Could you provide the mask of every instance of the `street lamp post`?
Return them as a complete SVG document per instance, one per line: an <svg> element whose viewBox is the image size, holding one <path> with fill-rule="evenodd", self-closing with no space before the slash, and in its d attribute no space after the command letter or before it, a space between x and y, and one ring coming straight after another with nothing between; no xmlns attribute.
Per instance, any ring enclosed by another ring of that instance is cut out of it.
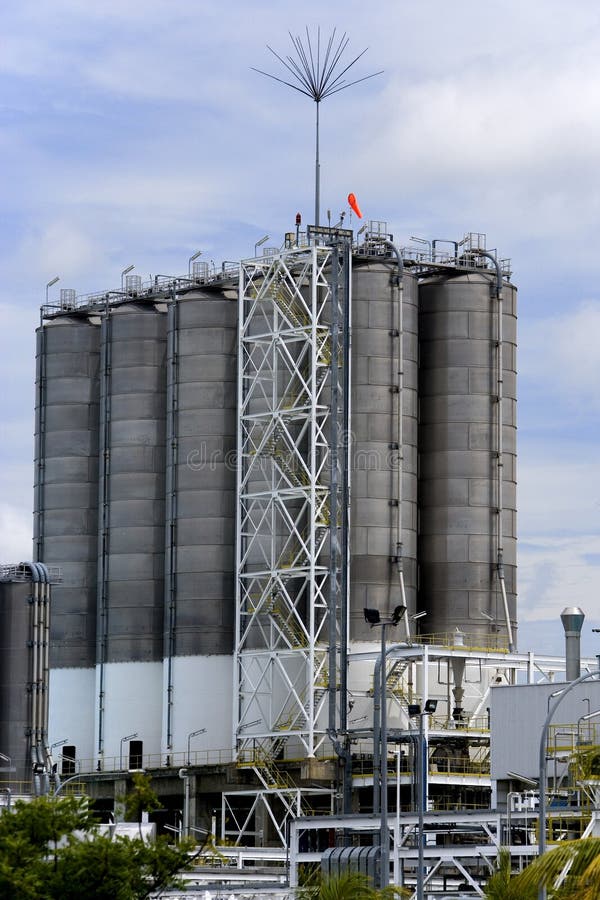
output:
<svg viewBox="0 0 600 900"><path fill-rule="evenodd" d="M592 712L588 712L588 713L580 717L579 717L577 725L577 740L578 746L581 742L580 731L580 726L582 721L587 721L600 715L600 709ZM588 711L589 709L589 699L588 701Z"/></svg>
<svg viewBox="0 0 600 900"><path fill-rule="evenodd" d="M564 688L557 690L548 695L547 702L547 713L549 713L550 709L550 704L551 700L564 693Z"/></svg>
<svg viewBox="0 0 600 900"><path fill-rule="evenodd" d="M203 250L197 250L196 252L189 257L188 264L188 275L191 275L191 266L192 262L199 258L202 254Z"/></svg>
<svg viewBox="0 0 600 900"><path fill-rule="evenodd" d="M399 852L400 842L399 838L400 828L400 813L401 783L401 748L399 743L396 749L396 816L394 842L394 871L396 874L396 881L398 881L399 866Z"/></svg>
<svg viewBox="0 0 600 900"><path fill-rule="evenodd" d="M178 774L180 779L184 781L183 821L182 823L183 833L184 837L188 837L190 833L190 801L191 797L190 786L190 774L189 769L184 767L179 769Z"/></svg>
<svg viewBox="0 0 600 900"><path fill-rule="evenodd" d="M206 733L206 728L202 728L192 732L188 734L187 741L187 749L186 764L187 766L191 765L190 756L190 743L192 738L199 735Z"/></svg>
<svg viewBox="0 0 600 900"><path fill-rule="evenodd" d="M259 256L258 255L258 247L259 247L265 244L267 240L269 240L270 235L265 235L259 240L255 243L255 257Z"/></svg>
<svg viewBox="0 0 600 900"><path fill-rule="evenodd" d="M424 814L427 791L427 781L426 776L427 756L425 749L424 717L432 714L437 709L437 700L425 700L424 710L422 710L420 704L409 704L408 709L409 717L419 718L418 784L417 798L418 820L418 851L416 900L423 900L424 894Z"/></svg>
<svg viewBox="0 0 600 900"><path fill-rule="evenodd" d="M0 772L15 772L17 768L12 765L12 758L5 754L0 752L0 760L4 761L4 762L8 763L8 766L0 766Z"/></svg>
<svg viewBox="0 0 600 900"><path fill-rule="evenodd" d="M46 298L46 306L48 303L48 296L49 288L53 286L55 284L60 280L60 276L55 276L54 278L49 281L46 285L46 292L45 290Z"/></svg>
<svg viewBox="0 0 600 900"><path fill-rule="evenodd" d="M52 796L57 797L66 785L75 781L96 780L98 777L96 772L83 773L79 772L61 781L56 787Z"/></svg>
<svg viewBox="0 0 600 900"><path fill-rule="evenodd" d="M382 617L377 609L364 608L365 621L373 627L381 626L381 647L379 663L380 671L379 695L381 708L379 734L380 738L378 743L374 721L374 780L376 776L375 756L378 749L379 756L380 800L379 804L380 822L381 872L380 885L383 889L389 885L389 840L387 778L387 716L386 693L386 626L391 625L396 626L406 612L406 607L398 604L390 617ZM374 702L374 720L376 712Z"/></svg>
<svg viewBox="0 0 600 900"><path fill-rule="evenodd" d="M121 771L123 768L123 743L138 737L138 732L125 736L120 739L120 765L119 767Z"/></svg>
<svg viewBox="0 0 600 900"><path fill-rule="evenodd" d="M121 291L125 290L124 289L124 277L129 273L135 268L135 264L131 264L121 271Z"/></svg>
<svg viewBox="0 0 600 900"><path fill-rule="evenodd" d="M539 817L538 821L539 833L539 842L538 846L540 858L545 853L547 844L546 839L547 810L546 789L547 765L546 751L550 724L558 707L567 695L578 685L592 679L598 679L600 675L600 666L598 671L589 672L566 685L557 695L554 704L549 709L541 731L539 750ZM538 896L539 900L546 900L546 888L543 884L539 889Z"/></svg>

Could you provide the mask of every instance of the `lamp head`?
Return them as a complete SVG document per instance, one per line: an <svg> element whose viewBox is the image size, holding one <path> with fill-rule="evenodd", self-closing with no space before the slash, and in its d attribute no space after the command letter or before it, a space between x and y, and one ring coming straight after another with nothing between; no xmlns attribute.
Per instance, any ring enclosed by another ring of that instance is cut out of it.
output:
<svg viewBox="0 0 600 900"><path fill-rule="evenodd" d="M408 713L410 717L415 717L421 715L421 708L420 704L408 704Z"/></svg>
<svg viewBox="0 0 600 900"><path fill-rule="evenodd" d="M379 610L371 608L364 608L364 613L365 621L372 626L380 624L381 618Z"/></svg>
<svg viewBox="0 0 600 900"><path fill-rule="evenodd" d="M392 615L392 624L397 625L406 611L406 606L402 605L397 605L394 609Z"/></svg>
<svg viewBox="0 0 600 900"><path fill-rule="evenodd" d="M434 699L429 699L425 701L424 711L431 714L435 712L438 704L438 701Z"/></svg>

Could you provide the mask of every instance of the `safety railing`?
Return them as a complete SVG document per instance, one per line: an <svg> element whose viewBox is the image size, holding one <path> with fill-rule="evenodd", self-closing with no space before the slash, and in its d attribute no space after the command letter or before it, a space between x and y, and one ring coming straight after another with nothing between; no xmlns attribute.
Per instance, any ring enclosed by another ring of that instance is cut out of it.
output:
<svg viewBox="0 0 600 900"><path fill-rule="evenodd" d="M509 653L505 635L488 634L484 636L479 634L460 633L461 643L457 644L457 632L442 632L418 635L413 638L413 644L424 644L438 646L459 651L472 650L482 652Z"/></svg>
<svg viewBox="0 0 600 900"><path fill-rule="evenodd" d="M27 582L32 580L31 570L23 563L17 564L6 564L0 565L0 581L12 581ZM51 583L60 582L62 579L61 568L58 566L46 565L49 579Z"/></svg>
<svg viewBox="0 0 600 900"><path fill-rule="evenodd" d="M429 731L448 731L466 733L475 732L490 733L490 724L489 719L486 715L458 721L448 717L430 716Z"/></svg>
<svg viewBox="0 0 600 900"><path fill-rule="evenodd" d="M164 768L176 768L188 765L199 766L215 766L231 764L234 760L234 753L232 749L212 750L198 750L190 750L189 758L186 751L180 751L167 753L145 754L137 760L140 764L130 769L129 754L124 752L122 757L118 756L106 756L101 758L81 759L76 760L77 774L123 772L145 769L150 770Z"/></svg>
<svg viewBox="0 0 600 900"><path fill-rule="evenodd" d="M455 776L467 780L490 779L490 765L489 760L480 760L447 758L439 759L429 759L428 766L429 775L433 780L437 776ZM354 777L373 777L373 758L368 755L358 755L352 757L352 771ZM408 775L415 776L415 770L412 764L410 755L400 757L400 776ZM393 781L398 770L398 759L394 756L388 758L388 778Z"/></svg>

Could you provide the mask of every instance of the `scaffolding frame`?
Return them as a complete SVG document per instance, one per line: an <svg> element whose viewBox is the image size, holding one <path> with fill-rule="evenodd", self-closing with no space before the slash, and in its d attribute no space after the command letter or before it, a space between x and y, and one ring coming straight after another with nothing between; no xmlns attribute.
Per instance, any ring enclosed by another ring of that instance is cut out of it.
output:
<svg viewBox="0 0 600 900"><path fill-rule="evenodd" d="M239 762L256 762L258 768L291 746L295 756L314 757L327 740L328 729L335 728L339 676L345 644L345 572L347 551L347 448L343 441L344 422L348 420L349 355L343 341L349 330L351 252L344 239L330 244L288 248L277 255L243 261L240 267L239 306L238 438L235 679L234 684L234 731Z"/></svg>

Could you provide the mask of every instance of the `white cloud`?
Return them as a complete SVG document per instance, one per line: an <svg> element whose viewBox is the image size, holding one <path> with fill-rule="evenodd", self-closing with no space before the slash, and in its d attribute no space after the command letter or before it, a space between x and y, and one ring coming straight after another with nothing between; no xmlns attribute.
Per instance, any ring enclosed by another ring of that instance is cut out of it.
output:
<svg viewBox="0 0 600 900"><path fill-rule="evenodd" d="M551 615L558 617L566 606L579 606L590 616L598 620L597 598L600 594L600 534L583 534L564 538L541 537L521 543L519 550L519 620L527 621L547 620Z"/></svg>
<svg viewBox="0 0 600 900"><path fill-rule="evenodd" d="M522 453L519 462L518 478L519 532L522 536L546 535L557 532L561 534L582 534L600 531L600 459L585 459L578 447L568 443L559 443L555 446L544 448L538 445ZM596 455L593 446L589 455Z"/></svg>
<svg viewBox="0 0 600 900"><path fill-rule="evenodd" d="M600 594L600 466L593 449L586 453L578 443L562 441L551 446L533 445L523 454L519 466L518 619L524 625L518 643L522 650L534 647L545 652L563 652L564 640L558 619L565 606L580 606L587 615L586 627L600 624L597 599ZM585 652L591 653L592 641L588 636ZM546 636L542 641L542 631L536 631L538 624ZM546 646L545 642L551 641L553 646Z"/></svg>
<svg viewBox="0 0 600 900"><path fill-rule="evenodd" d="M5 564L17 563L22 561L31 559L32 549L32 521L30 511L21 507L8 504L2 500L0 504L0 563Z"/></svg>
<svg viewBox="0 0 600 900"><path fill-rule="evenodd" d="M564 303L565 309L561 314L527 321L520 325L519 344L520 374L545 390L548 399L559 397L578 409L597 412L600 408L600 393L598 389L600 382L600 300L585 301L572 309L568 297Z"/></svg>

